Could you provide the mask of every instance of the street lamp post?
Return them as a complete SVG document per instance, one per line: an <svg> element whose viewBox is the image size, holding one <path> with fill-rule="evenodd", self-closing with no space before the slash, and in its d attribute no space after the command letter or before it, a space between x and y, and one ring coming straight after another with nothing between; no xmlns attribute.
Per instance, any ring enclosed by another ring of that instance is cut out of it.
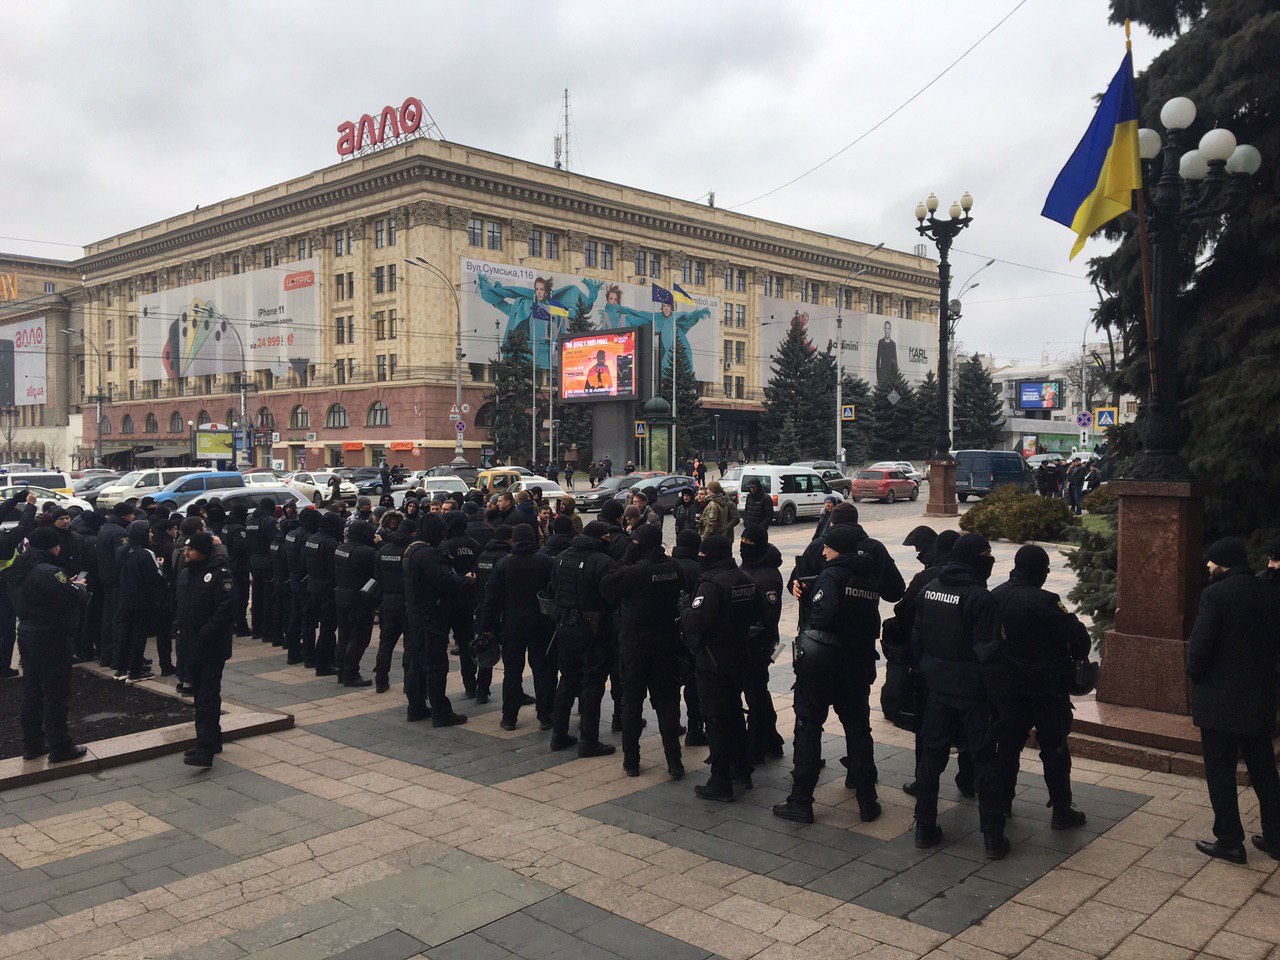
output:
<svg viewBox="0 0 1280 960"><path fill-rule="evenodd" d="M103 454L102 443L102 432L103 404L110 398L103 392L102 377L103 365L101 352L93 339L82 330L62 328L62 332L69 336L80 336L84 342L93 349L98 359L97 372L97 378L98 382L96 392L85 398L95 403L96 413L96 428L94 466L101 466Z"/></svg>
<svg viewBox="0 0 1280 960"><path fill-rule="evenodd" d="M14 405L5 405L6 425L7 453L7 462L13 463L13 427Z"/></svg>
<svg viewBox="0 0 1280 960"><path fill-rule="evenodd" d="M935 412L936 430L933 455L930 461L930 493L925 515L943 517L957 515L955 492L955 461L951 453L951 433L948 420L950 377L949 365L951 324L950 289L951 272L949 252L956 236L973 221L969 213L974 201L967 191L958 202L953 202L949 209L949 219L942 219L934 216L939 204L937 197L931 193L926 201L918 203L915 209L918 233L934 241L939 253L939 310L938 389L939 403Z"/></svg>
<svg viewBox="0 0 1280 960"><path fill-rule="evenodd" d="M453 283L441 270L425 258L418 256L413 259L403 258L406 264L431 271L444 282L455 302L456 337L455 348L455 405L461 412L462 400L462 362L465 356L462 347L462 333L460 299ZM459 468L468 465L463 453L463 432L455 430L455 453L452 465Z"/></svg>
<svg viewBox="0 0 1280 960"><path fill-rule="evenodd" d="M1231 131L1216 127L1203 135L1197 149L1186 150L1187 130L1196 119L1196 106L1186 97L1175 97L1164 105L1159 116L1168 133L1166 143L1154 129L1139 130L1139 148L1144 170L1141 201L1146 207L1149 229L1140 235L1145 260L1148 238L1150 245L1149 393L1143 413L1142 450L1132 470L1135 478L1161 480L1188 480L1193 475L1180 450L1185 434L1179 407L1177 364L1179 327L1178 310L1181 235L1195 221L1217 220L1243 206L1248 178L1259 170L1262 156L1255 147L1238 144ZM1158 174L1153 192L1145 187Z"/></svg>

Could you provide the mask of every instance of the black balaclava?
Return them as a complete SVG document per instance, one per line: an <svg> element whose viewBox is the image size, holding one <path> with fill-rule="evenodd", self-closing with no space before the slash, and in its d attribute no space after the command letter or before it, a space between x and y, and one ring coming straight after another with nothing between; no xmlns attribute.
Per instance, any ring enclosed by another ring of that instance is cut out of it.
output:
<svg viewBox="0 0 1280 960"><path fill-rule="evenodd" d="M958 539L951 553L951 561L965 566L972 570L984 581L988 580L994 565L994 558L982 555L990 551L990 545L986 538L974 533L966 533Z"/></svg>
<svg viewBox="0 0 1280 960"><path fill-rule="evenodd" d="M744 528L742 534L740 542L740 554L745 562L753 562L763 557L768 550L769 541L767 528L759 525L751 525Z"/></svg>
<svg viewBox="0 0 1280 960"><path fill-rule="evenodd" d="M1041 587L1046 582L1050 567L1050 558L1046 551L1041 547L1031 544L1020 547L1015 556L1014 571L1024 580L1037 587Z"/></svg>
<svg viewBox="0 0 1280 960"><path fill-rule="evenodd" d="M732 558L732 546L728 538L716 535L708 537L702 542L698 559L703 569L707 569L721 562Z"/></svg>

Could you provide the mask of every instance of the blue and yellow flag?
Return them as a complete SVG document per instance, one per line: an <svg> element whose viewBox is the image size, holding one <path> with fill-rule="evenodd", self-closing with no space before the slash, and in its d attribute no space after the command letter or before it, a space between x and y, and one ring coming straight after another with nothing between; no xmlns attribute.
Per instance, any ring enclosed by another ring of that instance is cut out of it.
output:
<svg viewBox="0 0 1280 960"><path fill-rule="evenodd" d="M531 310L531 315L533 319L549 321L554 316L564 318L568 318L569 315L567 310L554 301L549 300L547 301L534 301Z"/></svg>
<svg viewBox="0 0 1280 960"><path fill-rule="evenodd" d="M1105 224L1132 208L1132 191L1140 189L1142 181L1138 143L1138 119L1133 84L1132 54L1128 52L1100 102L1089 128L1054 183L1042 211L1043 216L1069 227L1078 236L1069 256L1073 258L1079 253L1088 237Z"/></svg>
<svg viewBox="0 0 1280 960"><path fill-rule="evenodd" d="M663 303L674 306L674 300L671 292L663 287L651 282L651 301L655 303Z"/></svg>
<svg viewBox="0 0 1280 960"><path fill-rule="evenodd" d="M673 297L676 302L686 305L695 306L696 304L695 300L677 284L673 284L672 291Z"/></svg>

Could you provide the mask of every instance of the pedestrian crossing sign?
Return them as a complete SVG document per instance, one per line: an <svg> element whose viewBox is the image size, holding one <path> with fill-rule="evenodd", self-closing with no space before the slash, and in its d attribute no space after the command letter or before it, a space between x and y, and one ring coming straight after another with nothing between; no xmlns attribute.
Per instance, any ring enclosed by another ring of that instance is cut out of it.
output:
<svg viewBox="0 0 1280 960"><path fill-rule="evenodd" d="M634 436L637 438L642 439L647 436L647 423L644 421L636 421L634 425Z"/></svg>
<svg viewBox="0 0 1280 960"><path fill-rule="evenodd" d="M841 408L841 419L845 421L856 421L856 405L852 404L844 404Z"/></svg>
<svg viewBox="0 0 1280 960"><path fill-rule="evenodd" d="M1114 407L1100 407L1095 409L1095 431L1100 432L1104 432L1108 429L1116 426L1118 422L1118 408Z"/></svg>

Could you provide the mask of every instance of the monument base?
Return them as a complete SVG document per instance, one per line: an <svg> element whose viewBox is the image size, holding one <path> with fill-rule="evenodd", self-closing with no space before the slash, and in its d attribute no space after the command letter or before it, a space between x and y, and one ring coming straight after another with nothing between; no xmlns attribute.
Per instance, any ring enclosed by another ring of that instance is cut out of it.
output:
<svg viewBox="0 0 1280 960"><path fill-rule="evenodd" d="M951 460L929 460L928 464L929 470L929 496L923 516L943 518L957 516L958 512L955 490L956 461Z"/></svg>

